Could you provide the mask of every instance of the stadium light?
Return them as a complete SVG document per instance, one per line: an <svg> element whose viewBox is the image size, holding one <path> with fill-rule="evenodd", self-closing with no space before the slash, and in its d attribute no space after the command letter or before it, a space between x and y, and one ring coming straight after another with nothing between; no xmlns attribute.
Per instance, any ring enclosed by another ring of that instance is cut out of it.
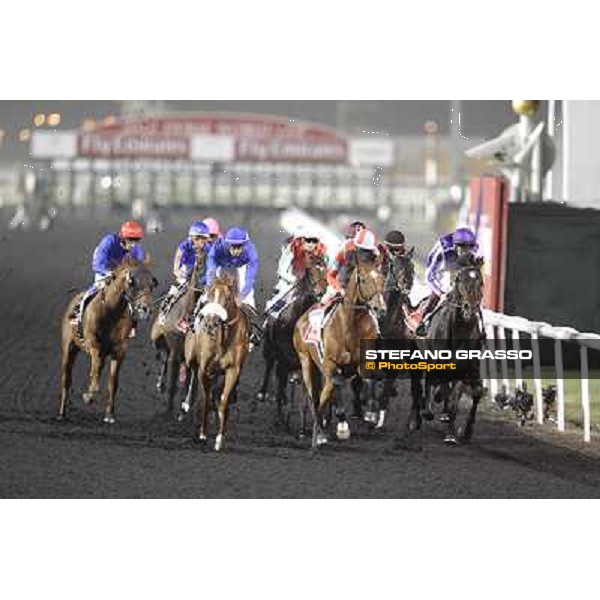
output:
<svg viewBox="0 0 600 600"><path fill-rule="evenodd" d="M34 117L33 121L35 126L39 127L43 126L46 121L46 115L42 113L37 113Z"/></svg>
<svg viewBox="0 0 600 600"><path fill-rule="evenodd" d="M49 113L47 120L47 124L50 126L57 126L60 124L61 120L61 115L58 113L51 113L50 115Z"/></svg>
<svg viewBox="0 0 600 600"><path fill-rule="evenodd" d="M31 136L31 130L27 128L24 128L19 131L18 138L20 142L26 142L30 140Z"/></svg>
<svg viewBox="0 0 600 600"><path fill-rule="evenodd" d="M88 132L93 131L96 127L96 121L92 118L86 118L82 123L82 127L84 131Z"/></svg>

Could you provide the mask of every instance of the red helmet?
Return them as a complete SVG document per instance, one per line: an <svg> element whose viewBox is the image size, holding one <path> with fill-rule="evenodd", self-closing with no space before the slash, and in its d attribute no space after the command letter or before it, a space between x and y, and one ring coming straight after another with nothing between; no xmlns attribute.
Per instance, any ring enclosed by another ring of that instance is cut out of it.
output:
<svg viewBox="0 0 600 600"><path fill-rule="evenodd" d="M119 236L124 239L142 239L144 236L144 232L143 228L141 224L135 221L127 221L122 224L119 232Z"/></svg>

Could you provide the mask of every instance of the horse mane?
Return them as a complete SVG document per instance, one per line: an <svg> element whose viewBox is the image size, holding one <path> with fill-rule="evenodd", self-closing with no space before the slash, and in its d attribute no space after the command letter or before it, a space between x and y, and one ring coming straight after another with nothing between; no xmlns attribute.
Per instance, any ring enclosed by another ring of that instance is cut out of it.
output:
<svg viewBox="0 0 600 600"><path fill-rule="evenodd" d="M128 255L121 261L114 271L116 274L120 274L122 271L135 268L142 266L146 266L146 263L138 260Z"/></svg>

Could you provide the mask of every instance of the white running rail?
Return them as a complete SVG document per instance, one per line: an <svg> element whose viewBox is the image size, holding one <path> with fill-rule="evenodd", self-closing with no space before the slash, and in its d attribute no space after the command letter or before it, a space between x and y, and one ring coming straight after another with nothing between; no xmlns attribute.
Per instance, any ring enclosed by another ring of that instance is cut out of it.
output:
<svg viewBox="0 0 600 600"><path fill-rule="evenodd" d="M564 374L562 354L562 344L566 341L578 344L580 348L581 388L581 404L583 420L584 442L590 442L591 436L588 348L600 349L600 335L596 333L583 333L569 327L555 327L543 322L533 322L521 317L509 316L483 309L483 316L489 349L507 349L507 340L512 338L512 349L519 349L519 333L528 334L532 340L533 362L533 374L536 418L538 423L543 423L543 407L542 382L538 339L542 337L555 339L555 358L557 397L557 427L560 432L565 432L565 407ZM507 361L503 359L500 363L501 374L496 373L496 364L490 360L488 366L484 375L492 400L498 391L499 380L510 390L522 386L522 367L520 359L515 361L514 386L510 385Z"/></svg>

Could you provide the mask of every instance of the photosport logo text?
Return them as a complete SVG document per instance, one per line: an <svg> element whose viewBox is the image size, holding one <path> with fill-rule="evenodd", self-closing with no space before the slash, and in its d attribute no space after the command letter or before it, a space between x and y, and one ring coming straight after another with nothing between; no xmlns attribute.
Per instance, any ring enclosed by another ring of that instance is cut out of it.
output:
<svg viewBox="0 0 600 600"><path fill-rule="evenodd" d="M525 364L533 360L533 352L529 349L490 349L483 346L481 340L420 340L418 344L411 340L377 339L379 340L361 340L361 351L360 374L364 379L383 378L392 378L410 375L415 372L434 373L443 377L458 378L478 374L482 361L521 361Z"/></svg>

